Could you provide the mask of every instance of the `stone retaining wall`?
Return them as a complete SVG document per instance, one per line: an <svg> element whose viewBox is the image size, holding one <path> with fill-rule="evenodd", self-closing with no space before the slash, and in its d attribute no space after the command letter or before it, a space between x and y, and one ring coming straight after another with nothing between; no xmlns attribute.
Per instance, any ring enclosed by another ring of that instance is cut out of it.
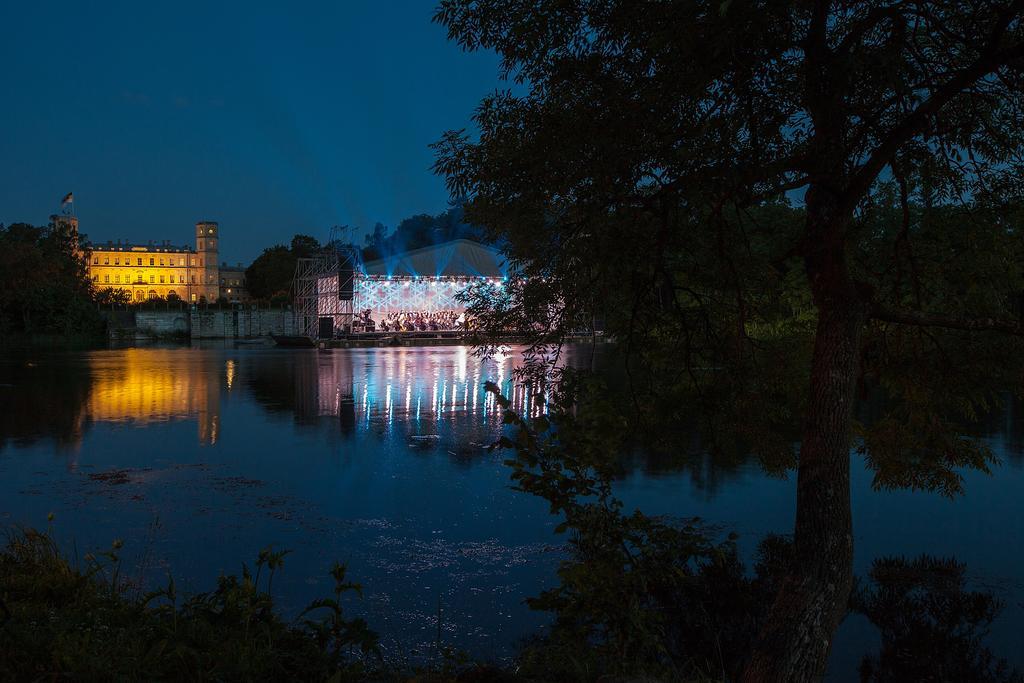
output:
<svg viewBox="0 0 1024 683"><path fill-rule="evenodd" d="M277 309L248 309L237 310L198 309L194 310L173 310L101 311L108 324L108 335L114 339L140 337L177 337L197 339L232 338L260 338L271 334L292 335L296 333L295 317L292 311Z"/></svg>
<svg viewBox="0 0 1024 683"><path fill-rule="evenodd" d="M290 311L278 309L262 310L245 309L241 310L204 310L200 309L192 313L191 324L191 339L216 338L252 338L263 337L271 334L284 335L295 335L295 325L294 314Z"/></svg>

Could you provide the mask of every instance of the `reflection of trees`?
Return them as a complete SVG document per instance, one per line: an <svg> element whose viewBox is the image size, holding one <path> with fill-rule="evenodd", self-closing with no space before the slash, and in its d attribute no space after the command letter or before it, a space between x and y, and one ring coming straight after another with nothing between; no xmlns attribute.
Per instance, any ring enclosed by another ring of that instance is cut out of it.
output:
<svg viewBox="0 0 1024 683"><path fill-rule="evenodd" d="M52 438L60 449L77 447L81 440L85 423L85 409L92 387L92 377L88 362L64 361L53 358L39 358L31 355L7 352L7 356L0 364L0 450L11 441L30 443L42 438Z"/></svg>
<svg viewBox="0 0 1024 683"><path fill-rule="evenodd" d="M692 485L710 498L747 472L752 464L760 460L756 448L733 447L722 449L702 439L697 427L693 425L676 435L676 444L683 445L674 452L634 454L627 459L624 466L627 471L641 469L647 474L655 476L668 473L682 472L687 474ZM984 439L1001 440L1004 447L997 455L1019 463L1024 459L1024 420L1019 419L1024 413L1024 402L1009 395L1003 404L982 415L973 423L960 420L955 422L963 434ZM857 404L856 418L864 425L873 425L885 414L888 404L881 391L873 391Z"/></svg>
<svg viewBox="0 0 1024 683"><path fill-rule="evenodd" d="M295 352L254 356L246 359L245 382L256 402L270 413L291 413L297 424L316 424L317 382L314 353Z"/></svg>
<svg viewBox="0 0 1024 683"><path fill-rule="evenodd" d="M1004 660L997 657L983 644L989 627L1003 606L990 592L968 590L965 576L966 566L955 560L923 556L917 559L885 558L875 561L869 573L869 584L854 595L852 609L865 615L881 631L882 643L878 654L865 656L860 667L860 679L865 682L900 681L956 681L969 682L1024 681L1019 672L1011 671Z"/></svg>
<svg viewBox="0 0 1024 683"><path fill-rule="evenodd" d="M981 433L987 436L1001 437L1005 446L1002 452L1009 459L1017 463L1024 461L1024 422L1020 419L1024 411L1024 403L1016 396L1010 395L1004 398L1004 404L999 408L991 411L983 417L980 423Z"/></svg>
<svg viewBox="0 0 1024 683"><path fill-rule="evenodd" d="M258 355L245 359L245 371L242 375L244 382L256 403L269 412L274 413L294 412L296 401L295 363L299 354L288 353L267 357Z"/></svg>
<svg viewBox="0 0 1024 683"><path fill-rule="evenodd" d="M353 432L355 426L354 405L352 399L352 364L350 354L342 353L323 354L312 352L290 352L251 356L246 362L245 382L254 400L267 411L273 413L291 413L297 425L314 426L320 424L325 416L338 416L341 432L347 435Z"/></svg>

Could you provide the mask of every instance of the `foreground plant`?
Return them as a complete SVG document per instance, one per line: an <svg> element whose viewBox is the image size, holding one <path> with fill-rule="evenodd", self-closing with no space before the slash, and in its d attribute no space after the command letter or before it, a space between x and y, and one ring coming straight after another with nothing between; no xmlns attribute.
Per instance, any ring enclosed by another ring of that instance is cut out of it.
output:
<svg viewBox="0 0 1024 683"><path fill-rule="evenodd" d="M133 598L120 572L119 541L107 552L86 556L84 567L76 568L62 555L50 534L29 529L11 535L0 554L0 680L55 678L137 680L170 679L211 680L364 680L379 657L378 638L362 619L345 616L342 598L361 589L347 580L344 565L335 565L331 573L335 583L334 598L313 602L299 623L287 623L275 610L270 589L287 553L267 548L258 555L255 574L244 564L241 576L220 576L213 591L182 597L171 579L165 588Z"/></svg>

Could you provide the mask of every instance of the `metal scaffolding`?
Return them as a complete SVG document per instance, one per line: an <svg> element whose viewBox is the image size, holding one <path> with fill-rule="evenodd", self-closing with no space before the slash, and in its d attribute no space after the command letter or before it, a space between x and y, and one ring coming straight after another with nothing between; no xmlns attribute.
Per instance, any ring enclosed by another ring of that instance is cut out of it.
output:
<svg viewBox="0 0 1024 683"><path fill-rule="evenodd" d="M332 239L323 251L311 257L298 259L293 284L293 292L298 334L315 339L327 339L351 330L353 314L353 277L355 268L359 261L359 252L354 246L340 244Z"/></svg>

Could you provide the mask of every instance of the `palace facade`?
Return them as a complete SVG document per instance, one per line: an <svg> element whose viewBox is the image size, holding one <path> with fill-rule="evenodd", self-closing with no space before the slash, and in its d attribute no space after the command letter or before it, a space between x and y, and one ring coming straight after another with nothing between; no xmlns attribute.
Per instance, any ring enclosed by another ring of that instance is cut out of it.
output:
<svg viewBox="0 0 1024 683"><path fill-rule="evenodd" d="M218 223L213 221L201 221L195 224L195 246L176 246L167 241L159 243L135 244L120 241L85 245L83 249L87 254L89 275L96 289L110 288L127 292L132 301L138 302L156 298L176 298L191 302L213 302L222 297L232 301L240 301L246 298L243 268L222 266L218 261L220 236ZM53 222L69 220L68 216L52 216ZM74 229L77 234L77 218Z"/></svg>

